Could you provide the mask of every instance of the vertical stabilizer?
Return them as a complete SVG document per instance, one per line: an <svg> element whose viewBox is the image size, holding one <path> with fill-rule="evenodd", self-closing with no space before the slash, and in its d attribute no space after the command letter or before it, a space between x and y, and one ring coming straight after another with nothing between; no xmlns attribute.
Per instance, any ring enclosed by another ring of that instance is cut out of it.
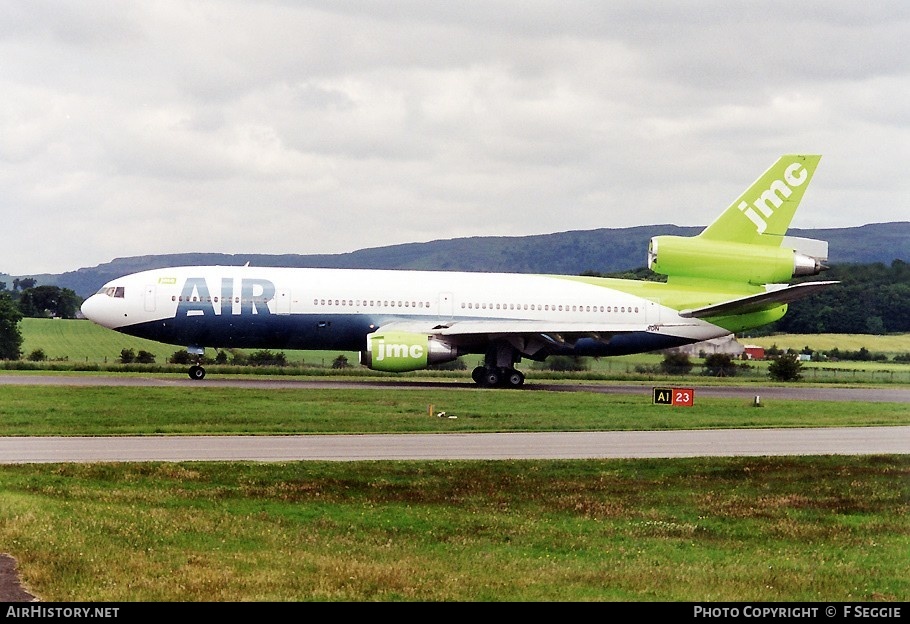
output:
<svg viewBox="0 0 910 624"><path fill-rule="evenodd" d="M821 155L784 155L766 171L710 225L697 236L703 239L763 245L779 247L818 164Z"/></svg>

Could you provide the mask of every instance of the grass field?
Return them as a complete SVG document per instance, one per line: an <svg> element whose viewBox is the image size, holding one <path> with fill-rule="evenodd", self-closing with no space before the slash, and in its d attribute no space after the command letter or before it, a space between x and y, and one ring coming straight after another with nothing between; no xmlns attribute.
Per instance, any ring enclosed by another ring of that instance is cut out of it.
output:
<svg viewBox="0 0 910 624"><path fill-rule="evenodd" d="M46 601L128 602L141 601L474 601L700 601L906 602L910 598L908 502L910 498L910 456L866 458L828 457L578 461L532 461L216 463L0 466L0 548L16 555L29 588Z"/></svg>
<svg viewBox="0 0 910 624"><path fill-rule="evenodd" d="M157 362L165 362L174 352L182 350L182 347L162 343L130 336L107 329L89 321L65 319L36 319L26 318L21 321L20 330L23 337L22 351L25 356L38 349L43 351L49 360L63 360L73 362L102 363L118 363L122 349L131 349L137 353L142 349L155 355ZM327 353L286 350L289 361L297 363L306 360L308 355L314 363L321 363L327 358ZM338 354L331 354L332 359ZM327 365L331 365L330 358Z"/></svg>
<svg viewBox="0 0 910 624"><path fill-rule="evenodd" d="M748 338L741 338L740 342L744 344L753 344L767 348L774 346L783 349L793 349L798 351L807 346L814 351L827 351L836 348L842 351L857 351L864 347L871 352L884 354L891 358L900 354L910 354L910 334L877 335L865 334L814 334L810 335L796 334L777 334L772 336Z"/></svg>
<svg viewBox="0 0 910 624"><path fill-rule="evenodd" d="M55 319L22 319L21 330L24 340L22 350L25 356L40 348L49 360L45 367L100 366L115 367L119 362L122 349L131 349L136 353L142 350L152 353L156 358L157 370L178 373L186 368L181 366L168 367L165 362L182 347L131 337L106 329L87 321ZM782 335L759 338L744 338L740 342L770 347L801 349L807 345L816 350L827 350L836 347L842 350L856 351L863 347L874 353L884 353L892 360L895 355L910 353L910 335L881 336L869 335L822 335ZM618 357L584 358L589 370L579 373L556 374L538 369L528 361L520 366L530 379L539 378L650 380L662 377L656 372L663 357L655 352ZM888 383L910 383L910 364L890 361L860 362L804 362L804 379L815 382ZM281 374L324 374L338 355L344 355L354 368L348 371L374 376L382 376L359 366L357 352L338 352L285 350L285 354L290 365ZM737 374L739 379L766 382L768 361L743 363ZM228 368L216 368L210 365L208 371L222 373L254 372L248 366L244 372ZM470 369L441 376L470 380ZM466 356L464 360L469 369L481 363L481 356ZM694 358L695 367L693 379L702 379L699 358ZM139 371L151 369L133 365L129 370Z"/></svg>
<svg viewBox="0 0 910 624"><path fill-rule="evenodd" d="M828 426L832 427L910 425L910 406L898 403L865 404L792 400L765 400L759 409L749 400L697 397L693 407L679 408L652 404L651 387L643 386L640 394L614 394L583 392L518 392L510 390L462 388L318 389L265 389L208 387L203 384L194 388L126 387L5 386L0 394L0 435L168 435L382 433L463 433L480 432L652 430ZM436 418L438 411L444 411L453 418Z"/></svg>
<svg viewBox="0 0 910 624"><path fill-rule="evenodd" d="M301 601L455 602L697 601L904 602L910 599L910 455L559 461L215 462L0 465L0 551L15 556L27 587L44 601L112 602ZM443 388L396 390L264 390L219 388L202 383L197 389L0 386L0 435L156 435L216 433L436 432L773 427L807 427L910 423L908 405L771 401L760 409L734 399L700 399L691 409L651 405L649 396ZM57 357L118 358L123 347L157 352L156 347L79 321L42 321L25 332L27 344L53 348L71 339L68 326L86 333ZM427 409L430 404L459 417L454 420L434 418Z"/></svg>

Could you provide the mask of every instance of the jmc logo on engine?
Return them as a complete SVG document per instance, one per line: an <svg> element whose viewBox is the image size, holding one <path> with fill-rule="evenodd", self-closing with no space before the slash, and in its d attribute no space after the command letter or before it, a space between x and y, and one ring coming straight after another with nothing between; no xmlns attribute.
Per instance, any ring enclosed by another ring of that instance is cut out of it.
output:
<svg viewBox="0 0 910 624"><path fill-rule="evenodd" d="M422 346L414 344L388 344L381 338L371 342L371 346L374 356L375 361L379 362L389 358L401 358L420 359L424 357L425 350Z"/></svg>

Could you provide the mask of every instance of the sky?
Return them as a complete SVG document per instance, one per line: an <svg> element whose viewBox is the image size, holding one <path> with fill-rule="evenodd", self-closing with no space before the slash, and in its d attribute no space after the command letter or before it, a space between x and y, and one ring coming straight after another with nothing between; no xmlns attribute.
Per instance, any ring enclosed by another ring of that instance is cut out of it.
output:
<svg viewBox="0 0 910 624"><path fill-rule="evenodd" d="M910 220L910 3L903 1L644 2L640 0L468 1L242 1L0 0L0 273L19 275L67 272L124 257L187 252L246 254L332 254L403 243L478 236L516 236L654 224L707 225L783 153L817 153L823 158L791 226L799 228L836 228Z"/></svg>

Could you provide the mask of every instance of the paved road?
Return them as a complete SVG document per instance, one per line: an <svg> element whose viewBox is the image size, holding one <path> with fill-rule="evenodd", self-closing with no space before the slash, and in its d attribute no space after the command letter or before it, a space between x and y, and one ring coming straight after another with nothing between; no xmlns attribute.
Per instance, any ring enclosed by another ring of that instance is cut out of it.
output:
<svg viewBox="0 0 910 624"><path fill-rule="evenodd" d="M607 432L575 432L371 435L241 436L58 437L0 437L0 463L151 461L286 461L309 460L349 461L360 460L665 458L670 457L910 453L910 426L886 427ZM356 382L303 379L209 379L201 382L178 378L60 375L0 375L0 385L140 386L146 387L331 388L396 388L404 390L433 387L474 388L473 384L454 384L449 382L395 381ZM793 399L867 402L884 401L910 403L910 389L712 386L695 388L696 396ZM650 385L571 385L532 383L520 391L642 393L650 395Z"/></svg>

